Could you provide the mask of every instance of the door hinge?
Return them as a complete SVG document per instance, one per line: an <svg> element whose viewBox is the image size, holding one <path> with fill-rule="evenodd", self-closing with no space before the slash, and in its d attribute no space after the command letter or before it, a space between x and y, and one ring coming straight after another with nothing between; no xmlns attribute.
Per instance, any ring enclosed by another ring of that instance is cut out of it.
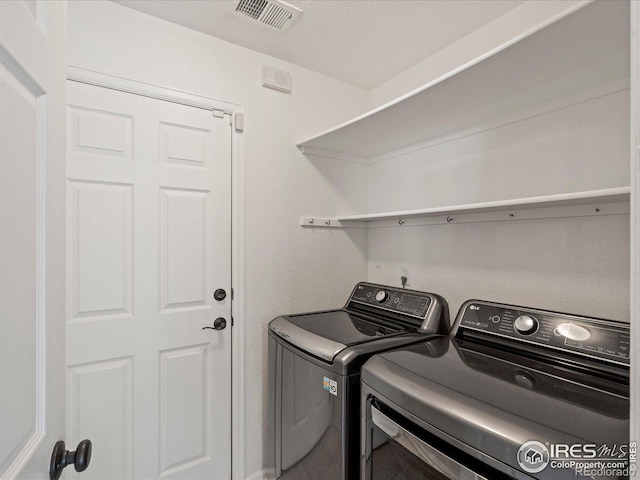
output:
<svg viewBox="0 0 640 480"><path fill-rule="evenodd" d="M225 113L224 110L213 109L213 116L217 118L224 118Z"/></svg>
<svg viewBox="0 0 640 480"><path fill-rule="evenodd" d="M234 324L234 319L235 318L231 317L231 325L233 328Z"/></svg>
<svg viewBox="0 0 640 480"><path fill-rule="evenodd" d="M235 289L231 288L231 300L235 299L234 298L234 290Z"/></svg>
<svg viewBox="0 0 640 480"><path fill-rule="evenodd" d="M244 130L244 116L242 112L234 112L233 117L233 119L234 127L237 132L243 132Z"/></svg>

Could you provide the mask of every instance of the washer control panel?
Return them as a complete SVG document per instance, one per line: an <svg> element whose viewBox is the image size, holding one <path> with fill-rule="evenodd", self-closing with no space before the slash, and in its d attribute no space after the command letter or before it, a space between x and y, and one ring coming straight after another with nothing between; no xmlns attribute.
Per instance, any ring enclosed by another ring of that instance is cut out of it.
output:
<svg viewBox="0 0 640 480"><path fill-rule="evenodd" d="M562 314L478 301L467 302L457 320L458 328L456 336L460 336L465 329L501 337L505 339L533 344L558 350L563 350L621 364L629 364L630 352L630 336L629 325L624 323Z"/></svg>
<svg viewBox="0 0 640 480"><path fill-rule="evenodd" d="M350 301L359 303L402 314L424 319L426 316L432 301L431 295L415 291L410 291L368 284L358 284L351 296Z"/></svg>

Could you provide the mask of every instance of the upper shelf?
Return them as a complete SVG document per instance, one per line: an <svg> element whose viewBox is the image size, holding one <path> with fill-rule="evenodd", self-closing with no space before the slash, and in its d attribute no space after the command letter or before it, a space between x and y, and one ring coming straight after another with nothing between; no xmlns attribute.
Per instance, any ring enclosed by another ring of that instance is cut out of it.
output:
<svg viewBox="0 0 640 480"><path fill-rule="evenodd" d="M580 92L629 77L629 4L625 2L595 2L513 43L505 45L486 58L482 57L426 85L417 92L372 111L298 144L302 152L322 154L342 158L370 159L479 125Z"/></svg>

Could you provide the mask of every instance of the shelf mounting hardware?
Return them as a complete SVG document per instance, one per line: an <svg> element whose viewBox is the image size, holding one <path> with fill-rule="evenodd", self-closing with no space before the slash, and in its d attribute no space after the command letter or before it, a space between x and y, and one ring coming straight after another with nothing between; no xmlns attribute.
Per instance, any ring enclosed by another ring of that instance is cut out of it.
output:
<svg viewBox="0 0 640 480"><path fill-rule="evenodd" d="M348 228L352 227L359 228L367 228L367 225L359 222L340 221L334 218L306 217L302 217L300 220L300 224L302 227L325 228Z"/></svg>

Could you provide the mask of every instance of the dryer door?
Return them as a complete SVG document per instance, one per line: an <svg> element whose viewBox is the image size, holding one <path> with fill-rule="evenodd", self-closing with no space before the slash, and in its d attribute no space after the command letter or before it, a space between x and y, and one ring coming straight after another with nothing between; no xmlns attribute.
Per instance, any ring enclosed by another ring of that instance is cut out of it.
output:
<svg viewBox="0 0 640 480"><path fill-rule="evenodd" d="M375 433L377 448L373 449L371 456L373 478L387 479L391 480L399 477L420 480L488 480L486 477L467 468L443 453L387 416L375 407L371 405L371 420ZM384 465L384 471L380 466Z"/></svg>

